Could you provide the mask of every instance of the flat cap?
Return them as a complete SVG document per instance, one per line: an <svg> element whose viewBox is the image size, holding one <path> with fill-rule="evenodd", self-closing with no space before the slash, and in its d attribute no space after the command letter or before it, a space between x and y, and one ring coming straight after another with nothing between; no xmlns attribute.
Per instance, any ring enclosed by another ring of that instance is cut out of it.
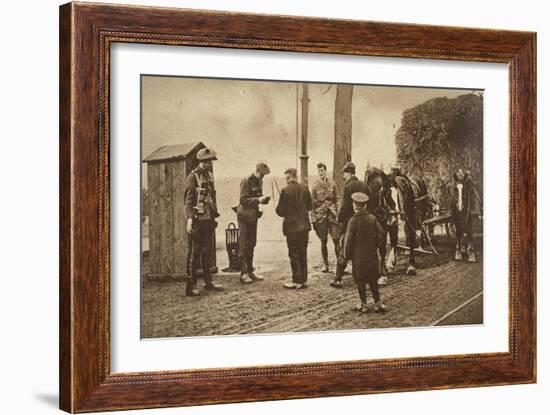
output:
<svg viewBox="0 0 550 415"><path fill-rule="evenodd" d="M368 195L362 192L356 192L351 195L352 200L357 203L362 204L363 204L367 203L369 199Z"/></svg>
<svg viewBox="0 0 550 415"><path fill-rule="evenodd" d="M297 169L295 168L289 168L284 171L285 176L287 174L294 178L298 177L297 176Z"/></svg>
<svg viewBox="0 0 550 415"><path fill-rule="evenodd" d="M198 151L196 156L197 160L202 161L213 160L217 160L216 153L213 149L208 148L204 148Z"/></svg>
<svg viewBox="0 0 550 415"><path fill-rule="evenodd" d="M341 171L342 173L346 172L350 173L355 174L356 168L353 162L346 162L342 168Z"/></svg>

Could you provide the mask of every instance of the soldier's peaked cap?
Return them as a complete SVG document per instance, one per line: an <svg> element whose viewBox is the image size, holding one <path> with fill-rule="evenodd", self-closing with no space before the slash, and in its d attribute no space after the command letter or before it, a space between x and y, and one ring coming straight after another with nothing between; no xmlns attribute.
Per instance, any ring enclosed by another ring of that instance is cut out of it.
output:
<svg viewBox="0 0 550 415"><path fill-rule="evenodd" d="M368 195L362 192L356 192L351 195L352 200L357 203L362 204L363 204L367 203L369 199Z"/></svg>
<svg viewBox="0 0 550 415"><path fill-rule="evenodd" d="M213 149L208 148L204 148L198 151L196 156L198 161L217 160L216 153Z"/></svg>
<svg viewBox="0 0 550 415"><path fill-rule="evenodd" d="M354 163L350 162L346 162L342 168L341 171L342 173L346 172L350 173L355 174L356 169Z"/></svg>

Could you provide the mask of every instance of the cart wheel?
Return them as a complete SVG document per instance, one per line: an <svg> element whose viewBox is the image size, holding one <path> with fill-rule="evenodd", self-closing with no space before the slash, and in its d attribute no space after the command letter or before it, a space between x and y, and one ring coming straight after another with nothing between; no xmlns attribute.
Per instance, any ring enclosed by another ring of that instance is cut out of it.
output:
<svg viewBox="0 0 550 415"><path fill-rule="evenodd" d="M447 232L448 237L454 239L456 236L456 228L454 224L449 222L445 224L446 234Z"/></svg>

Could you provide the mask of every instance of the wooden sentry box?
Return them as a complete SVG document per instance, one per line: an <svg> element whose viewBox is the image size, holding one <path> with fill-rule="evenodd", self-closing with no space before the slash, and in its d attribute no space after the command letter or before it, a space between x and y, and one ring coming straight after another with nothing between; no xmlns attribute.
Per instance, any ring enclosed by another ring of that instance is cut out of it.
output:
<svg viewBox="0 0 550 415"><path fill-rule="evenodd" d="M150 270L146 276L148 280L168 278L180 279L185 277L187 273L187 263L188 235L186 229L187 217L185 211L184 195L186 178L198 164L196 153L201 149L207 147L201 142L193 142L174 145L161 146L142 161L147 164L147 181L149 196L149 256ZM217 272L215 249L215 234L213 240L213 251L211 267L211 272Z"/></svg>

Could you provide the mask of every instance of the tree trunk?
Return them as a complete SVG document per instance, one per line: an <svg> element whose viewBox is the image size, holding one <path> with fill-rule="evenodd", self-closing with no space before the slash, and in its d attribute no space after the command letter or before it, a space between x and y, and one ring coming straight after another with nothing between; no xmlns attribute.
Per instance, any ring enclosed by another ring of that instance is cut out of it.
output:
<svg viewBox="0 0 550 415"><path fill-rule="evenodd" d="M351 161L352 127L352 103L353 85L337 85L335 105L335 132L334 153L333 176L340 196L342 193L344 184L341 175L341 169L347 161Z"/></svg>

